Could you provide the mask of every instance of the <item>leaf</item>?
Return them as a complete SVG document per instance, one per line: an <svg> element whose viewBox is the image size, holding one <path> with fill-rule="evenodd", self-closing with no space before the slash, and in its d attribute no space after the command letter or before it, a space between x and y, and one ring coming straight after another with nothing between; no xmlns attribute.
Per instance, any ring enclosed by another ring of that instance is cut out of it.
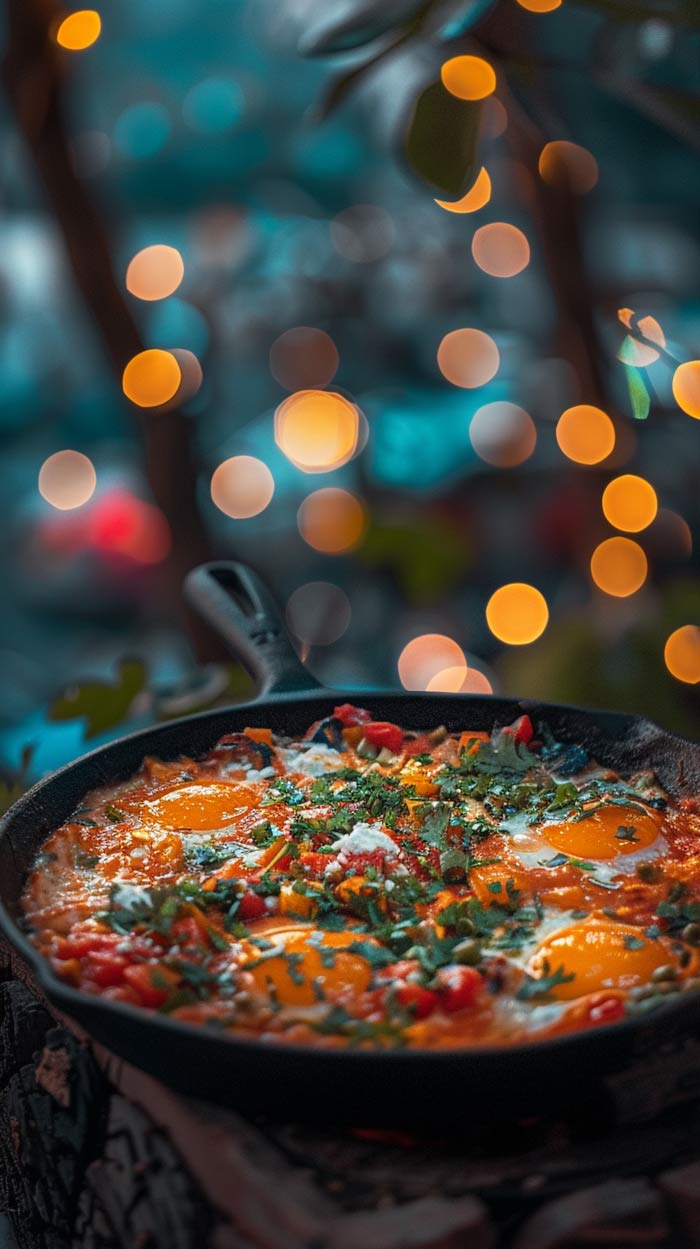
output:
<svg viewBox="0 0 700 1249"><path fill-rule="evenodd" d="M422 0L354 0L344 4L330 3L326 0L324 16L305 31L298 43L298 51L303 55L314 56L339 54L354 50L377 39L390 31L399 30L413 19L418 11L424 7Z"/></svg>
<svg viewBox="0 0 700 1249"><path fill-rule="evenodd" d="M575 977L575 973L566 973L562 964L551 975L547 975L537 978L528 977L521 986L516 995L519 1000L532 1000L548 998L552 989L559 985L571 982Z"/></svg>
<svg viewBox="0 0 700 1249"><path fill-rule="evenodd" d="M447 91L440 80L423 90L414 105L404 141L404 152L409 165L417 176L445 196L455 198L463 196L473 184L478 172L478 140L481 108L479 102L460 100Z"/></svg>
<svg viewBox="0 0 700 1249"><path fill-rule="evenodd" d="M136 696L144 689L146 681L146 668L142 661L134 658L120 660L116 682L96 681L71 685L54 701L49 710L49 720L62 721L86 718L84 737L89 739L123 722L127 717Z"/></svg>
<svg viewBox="0 0 700 1249"><path fill-rule="evenodd" d="M636 420L646 420L650 411L650 396L644 376L638 368L626 365L625 372L632 413Z"/></svg>

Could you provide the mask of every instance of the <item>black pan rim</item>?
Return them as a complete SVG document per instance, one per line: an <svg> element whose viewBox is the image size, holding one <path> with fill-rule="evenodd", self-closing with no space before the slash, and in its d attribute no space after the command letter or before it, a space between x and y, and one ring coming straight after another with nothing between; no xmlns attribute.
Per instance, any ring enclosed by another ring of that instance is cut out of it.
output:
<svg viewBox="0 0 700 1249"><path fill-rule="evenodd" d="M286 1056L329 1065L379 1063L387 1065L397 1061L423 1070L426 1064L467 1066L504 1059L506 1055L552 1057L591 1045L591 1040L643 1036L651 1023L655 1025L685 1012L691 1003L679 996L659 1005L653 1014L526 1044L437 1049L425 1048L396 1049L328 1048L320 1046L268 1042L234 1033L213 1031L126 1003L112 1001L68 986L54 974L48 962L31 944L4 903L0 899L0 929L33 971L48 1000L63 1009L83 1027L78 1018L82 1010L120 1018L148 1031L153 1025L162 1036L179 1037L218 1049L222 1044L231 1049L232 1062L238 1052ZM91 750L39 780L0 818L0 840L8 836L27 808L64 776L97 759L118 753L123 747L204 722L224 721L229 716L250 710L258 714L282 705L345 700L368 701L403 700L431 705L474 705L575 714L625 725L641 734L651 732L673 742L700 750L700 744L664 729L647 717L625 712L554 703L531 698L431 693L392 688L365 690L317 688L283 693L173 719L123 735ZM500 719L494 711L494 724Z"/></svg>

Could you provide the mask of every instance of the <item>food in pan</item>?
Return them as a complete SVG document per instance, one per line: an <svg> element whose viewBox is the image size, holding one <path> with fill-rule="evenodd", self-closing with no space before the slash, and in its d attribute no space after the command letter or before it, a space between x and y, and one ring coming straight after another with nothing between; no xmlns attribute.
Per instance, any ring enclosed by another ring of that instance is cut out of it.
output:
<svg viewBox="0 0 700 1249"><path fill-rule="evenodd" d="M32 940L63 980L83 991L194 1023L275 1042L315 1045L450 1047L517 1044L617 1022L700 987L700 807L695 799L673 800L648 772L624 778L600 766L580 746L561 743L526 715L492 732L405 731L353 705L342 705L295 740L258 726L224 736L204 759L149 760L131 780L91 792L70 819L47 839L26 885L22 904Z"/></svg>

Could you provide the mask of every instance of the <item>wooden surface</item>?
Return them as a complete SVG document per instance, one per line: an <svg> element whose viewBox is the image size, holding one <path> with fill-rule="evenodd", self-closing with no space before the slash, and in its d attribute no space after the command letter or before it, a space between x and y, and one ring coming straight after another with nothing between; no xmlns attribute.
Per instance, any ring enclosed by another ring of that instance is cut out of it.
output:
<svg viewBox="0 0 700 1249"><path fill-rule="evenodd" d="M700 1249L700 1106L677 1107L657 1124L631 1127L608 1139L574 1139L565 1124L520 1126L499 1147L480 1136L478 1124L465 1123L461 1141L427 1141L402 1134L336 1133L294 1125L253 1124L226 1110L185 1100L102 1049L82 1041L47 1009L22 971L5 954L0 981L0 1247L10 1249L572 1249L656 1246L660 1249Z"/></svg>

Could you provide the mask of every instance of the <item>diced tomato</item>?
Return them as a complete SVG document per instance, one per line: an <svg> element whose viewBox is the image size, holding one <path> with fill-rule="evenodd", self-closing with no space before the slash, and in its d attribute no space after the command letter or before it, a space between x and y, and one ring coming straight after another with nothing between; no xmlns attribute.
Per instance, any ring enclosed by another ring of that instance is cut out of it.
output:
<svg viewBox="0 0 700 1249"><path fill-rule="evenodd" d="M77 932L64 937L56 937L53 944L53 952L56 958L63 960L74 958L82 958L92 951L114 948L122 938L116 933L84 932Z"/></svg>
<svg viewBox="0 0 700 1249"><path fill-rule="evenodd" d="M588 1018L592 1024L601 1024L617 1022L624 1016L625 1011L623 1002L619 997L602 994L594 994L590 1000Z"/></svg>
<svg viewBox="0 0 700 1249"><path fill-rule="evenodd" d="M365 709L357 707L348 703L334 707L333 714L334 718L339 719L344 726L353 726L363 724L371 721L371 713Z"/></svg>
<svg viewBox="0 0 700 1249"><path fill-rule="evenodd" d="M512 734L516 744L528 744L532 739L534 735L534 729L530 717L525 714L520 717L511 725L504 728L503 732L510 736Z"/></svg>
<svg viewBox="0 0 700 1249"><path fill-rule="evenodd" d="M180 945L192 945L201 946L203 943L203 936L200 926L194 916L182 916L174 922L170 930L173 940Z"/></svg>
<svg viewBox="0 0 700 1249"><path fill-rule="evenodd" d="M447 1012L452 1013L473 1006L483 983L481 975L475 968L467 966L442 967L438 972L436 978L440 1000L443 1007Z"/></svg>
<svg viewBox="0 0 700 1249"><path fill-rule="evenodd" d="M179 976L171 969L155 964L142 963L128 966L124 973L124 979L136 994L141 1004L147 1007L158 1008L166 1001L172 991L179 982Z"/></svg>
<svg viewBox="0 0 700 1249"><path fill-rule="evenodd" d="M309 851L304 853L300 854L298 861L301 867L315 875L322 875L332 858L332 855Z"/></svg>
<svg viewBox="0 0 700 1249"><path fill-rule="evenodd" d="M407 959L398 960L376 971L376 981L392 981L403 980L418 969L420 965L418 960Z"/></svg>
<svg viewBox="0 0 700 1249"><path fill-rule="evenodd" d="M401 752L404 736L402 730L397 726L389 722L381 722L369 721L363 725L363 737L378 750L385 748L395 754Z"/></svg>
<svg viewBox="0 0 700 1249"><path fill-rule="evenodd" d="M102 987L117 985L123 981L125 968L127 967L127 958L111 950L93 950L86 955L83 965L83 973L86 979Z"/></svg>
<svg viewBox="0 0 700 1249"><path fill-rule="evenodd" d="M422 1019L427 1017L435 1011L439 1004L438 995L418 984L408 981L395 987L395 996L400 1005L410 1010L416 1019Z"/></svg>
<svg viewBox="0 0 700 1249"><path fill-rule="evenodd" d="M255 920L260 918L267 914L267 910L265 898L251 890L247 890L241 898L237 913L237 917L245 922Z"/></svg>
<svg viewBox="0 0 700 1249"><path fill-rule="evenodd" d="M103 989L101 995L109 1000L124 1002L133 1005L141 1005L142 1001L139 995L132 987L127 984L122 984Z"/></svg>

